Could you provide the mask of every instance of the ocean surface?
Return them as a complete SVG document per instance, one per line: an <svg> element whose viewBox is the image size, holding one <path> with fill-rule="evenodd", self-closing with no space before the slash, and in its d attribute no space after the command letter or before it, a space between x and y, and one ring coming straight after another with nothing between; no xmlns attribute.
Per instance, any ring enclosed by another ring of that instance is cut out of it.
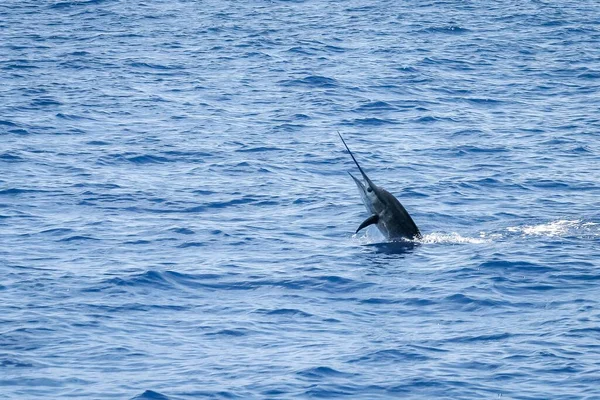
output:
<svg viewBox="0 0 600 400"><path fill-rule="evenodd" d="M349 398L372 399L600 399L600 4L596 1L380 1L4 0L0 5L0 399L133 399L137 400ZM353 234L368 214L348 173L359 173L337 135L339 130L372 180L398 197L422 231L423 239L407 247L387 243L375 227Z"/></svg>

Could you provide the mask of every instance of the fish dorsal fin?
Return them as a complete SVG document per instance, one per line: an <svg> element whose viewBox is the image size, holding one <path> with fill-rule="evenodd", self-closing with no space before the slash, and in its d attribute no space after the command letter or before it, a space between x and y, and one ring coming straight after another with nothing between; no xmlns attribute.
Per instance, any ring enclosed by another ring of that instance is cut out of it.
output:
<svg viewBox="0 0 600 400"><path fill-rule="evenodd" d="M337 132L345 147L353 160L357 166L363 177L369 185L369 186L373 187L374 185L363 170L357 161L355 157L347 145L341 134Z"/></svg>
<svg viewBox="0 0 600 400"><path fill-rule="evenodd" d="M357 161L355 157L347 145L341 134L337 132L345 147L353 160L357 166L361 174L367 183L369 187L375 194L379 200L383 203L385 203L384 199L381 197L377 189L377 187L370 179L366 174Z"/></svg>

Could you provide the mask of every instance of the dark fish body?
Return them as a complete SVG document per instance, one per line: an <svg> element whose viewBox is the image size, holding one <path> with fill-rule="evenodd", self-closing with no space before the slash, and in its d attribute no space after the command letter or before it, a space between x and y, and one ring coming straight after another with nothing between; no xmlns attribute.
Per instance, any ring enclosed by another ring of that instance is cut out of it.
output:
<svg viewBox="0 0 600 400"><path fill-rule="evenodd" d="M367 176L360 166L341 135L339 136L358 168L365 181L365 183L350 174L356 184L364 204L371 215L359 227L356 232L374 223L379 230L387 239L391 241L408 239L409 240L420 239L422 236L417 226L402 204L390 193L386 190L375 185Z"/></svg>

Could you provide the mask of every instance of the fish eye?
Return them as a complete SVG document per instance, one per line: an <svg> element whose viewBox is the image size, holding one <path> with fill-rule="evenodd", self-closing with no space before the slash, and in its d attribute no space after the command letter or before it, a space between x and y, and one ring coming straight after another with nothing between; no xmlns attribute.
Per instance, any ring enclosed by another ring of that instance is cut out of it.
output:
<svg viewBox="0 0 600 400"><path fill-rule="evenodd" d="M371 193L373 191L371 187L368 187L367 190L367 192Z"/></svg>

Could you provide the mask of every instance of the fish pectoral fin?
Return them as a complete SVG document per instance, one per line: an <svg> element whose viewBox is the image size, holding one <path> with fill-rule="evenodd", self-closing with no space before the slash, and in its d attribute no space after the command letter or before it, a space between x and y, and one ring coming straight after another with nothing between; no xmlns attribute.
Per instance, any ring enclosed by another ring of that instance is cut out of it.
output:
<svg viewBox="0 0 600 400"><path fill-rule="evenodd" d="M358 228L355 233L357 233L362 229L372 224L377 224L379 217L377 214L373 214L364 221L362 222Z"/></svg>

